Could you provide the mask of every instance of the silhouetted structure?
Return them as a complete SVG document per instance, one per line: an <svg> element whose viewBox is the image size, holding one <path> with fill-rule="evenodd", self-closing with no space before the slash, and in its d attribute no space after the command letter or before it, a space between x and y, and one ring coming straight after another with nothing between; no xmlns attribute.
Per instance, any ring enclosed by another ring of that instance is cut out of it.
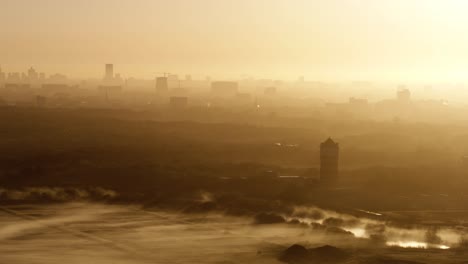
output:
<svg viewBox="0 0 468 264"><path fill-rule="evenodd" d="M168 78L166 77L157 77L156 82L156 91L159 92L167 92L168 90Z"/></svg>
<svg viewBox="0 0 468 264"><path fill-rule="evenodd" d="M405 86L402 85L398 87L397 94L397 100L402 103L409 103L411 99L411 94L410 90L405 87Z"/></svg>
<svg viewBox="0 0 468 264"><path fill-rule="evenodd" d="M113 64L106 64L105 67L105 75L104 79L107 80L111 80L115 77L114 76Z"/></svg>
<svg viewBox="0 0 468 264"><path fill-rule="evenodd" d="M31 81L36 81L39 77L39 75L33 67L30 67L29 71L28 69L28 80Z"/></svg>
<svg viewBox="0 0 468 264"><path fill-rule="evenodd" d="M338 176L338 171L339 149L339 144L335 142L329 137L326 141L320 144L320 180L326 182L333 182L337 180Z"/></svg>

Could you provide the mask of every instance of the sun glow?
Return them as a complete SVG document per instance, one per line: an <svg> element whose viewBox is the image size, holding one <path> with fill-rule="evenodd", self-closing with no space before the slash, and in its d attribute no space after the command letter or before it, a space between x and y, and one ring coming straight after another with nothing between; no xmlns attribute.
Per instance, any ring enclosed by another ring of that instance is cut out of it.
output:
<svg viewBox="0 0 468 264"><path fill-rule="evenodd" d="M413 241L389 241L391 242L387 242L387 246L393 247L410 248L417 248L422 249L435 248L445 250L450 249L450 246L444 245L434 245L423 242Z"/></svg>
<svg viewBox="0 0 468 264"><path fill-rule="evenodd" d="M388 244L386 245L394 247L411 248L419 248L424 249L428 248L428 244L423 242L411 241L391 241L386 243Z"/></svg>

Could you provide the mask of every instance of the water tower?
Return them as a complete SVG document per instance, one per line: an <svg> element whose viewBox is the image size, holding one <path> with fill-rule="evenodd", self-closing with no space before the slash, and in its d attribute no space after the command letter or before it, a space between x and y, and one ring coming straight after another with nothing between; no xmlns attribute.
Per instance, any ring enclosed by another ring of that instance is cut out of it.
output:
<svg viewBox="0 0 468 264"><path fill-rule="evenodd" d="M338 172L339 150L339 144L335 142L329 137L326 141L320 144L320 180L326 182L335 182L338 178Z"/></svg>

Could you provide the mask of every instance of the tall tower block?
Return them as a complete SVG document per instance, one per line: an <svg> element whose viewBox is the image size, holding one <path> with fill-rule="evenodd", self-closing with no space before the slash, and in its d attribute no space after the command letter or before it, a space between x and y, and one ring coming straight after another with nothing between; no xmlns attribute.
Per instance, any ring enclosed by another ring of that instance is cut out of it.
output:
<svg viewBox="0 0 468 264"><path fill-rule="evenodd" d="M168 84L168 78L166 77L157 77L156 80L156 91L159 92L168 92L169 89Z"/></svg>
<svg viewBox="0 0 468 264"><path fill-rule="evenodd" d="M105 74L104 79L107 80L112 80L114 77L114 73L113 64L106 64L105 67Z"/></svg>
<svg viewBox="0 0 468 264"><path fill-rule="evenodd" d="M338 172L339 150L339 144L335 142L329 137L326 141L320 144L320 180L326 182L335 182L338 178Z"/></svg>

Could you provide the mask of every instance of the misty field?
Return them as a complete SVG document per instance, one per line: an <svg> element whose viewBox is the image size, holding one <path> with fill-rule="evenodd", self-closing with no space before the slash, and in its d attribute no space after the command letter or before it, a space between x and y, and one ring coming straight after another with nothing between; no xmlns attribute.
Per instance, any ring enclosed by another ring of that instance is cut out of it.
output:
<svg viewBox="0 0 468 264"><path fill-rule="evenodd" d="M1 207L0 216L0 249L1 263L238 263L281 263L278 258L286 248L296 243L311 247L332 244L348 252L352 257L345 263L408 263L412 260L422 263L463 263L466 254L457 250L434 248L425 248L421 246L428 235L420 230L388 227L386 234L394 239L405 239L416 246L400 244L411 248L395 247L378 247L369 243L367 233L371 229L361 230L345 216L340 217L349 223L341 226L354 234L325 234L307 226L308 217L298 213L303 225L281 224L255 225L251 218L226 216L222 214L185 214L152 210L145 210L136 206L124 206L82 203L48 205L13 205ZM449 241L450 234L439 232L439 237ZM371 224L372 220L360 219L361 223ZM324 210L323 214L333 214Z"/></svg>

